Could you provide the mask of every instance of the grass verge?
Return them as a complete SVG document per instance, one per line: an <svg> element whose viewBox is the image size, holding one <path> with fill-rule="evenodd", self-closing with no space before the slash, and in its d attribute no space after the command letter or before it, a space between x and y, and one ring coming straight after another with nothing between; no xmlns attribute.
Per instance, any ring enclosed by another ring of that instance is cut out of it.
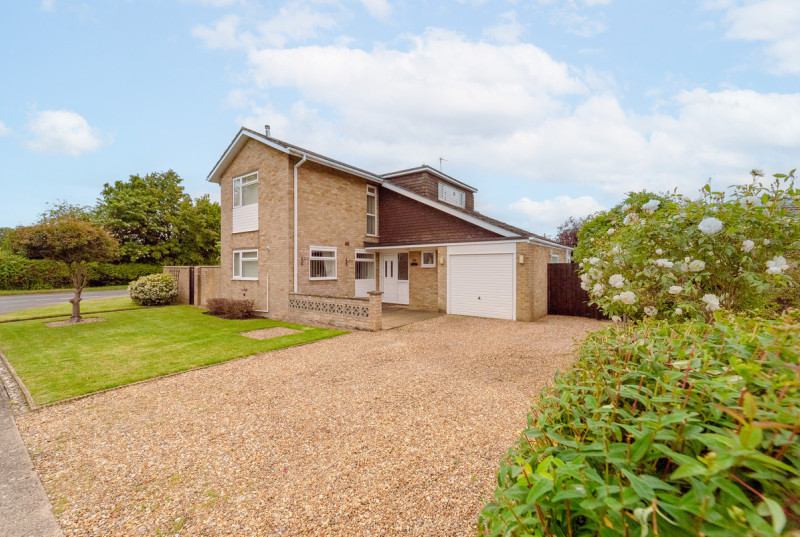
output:
<svg viewBox="0 0 800 537"><path fill-rule="evenodd" d="M0 324L0 347L27 387L38 406L154 377L341 335L343 331L309 327L266 319L226 320L203 314L203 310L190 306L169 306L156 308L103 313L104 322L49 328L43 320L37 320ZM299 333L265 340L257 340L238 335L242 332L272 327L285 327L303 331Z"/></svg>
<svg viewBox="0 0 800 537"><path fill-rule="evenodd" d="M41 294L46 294L61 293L74 292L74 288L51 289L21 290L0 290L0 296L22 295ZM121 290L127 289L129 285L116 285L112 286L106 286L86 287L83 292L94 291Z"/></svg>
<svg viewBox="0 0 800 537"><path fill-rule="evenodd" d="M69 303L63 303L23 310L6 314L0 315L0 323L14 321L71 315L72 305ZM128 309L140 309L146 307L135 304L129 297L119 297L115 298L82 300L81 303L81 315Z"/></svg>

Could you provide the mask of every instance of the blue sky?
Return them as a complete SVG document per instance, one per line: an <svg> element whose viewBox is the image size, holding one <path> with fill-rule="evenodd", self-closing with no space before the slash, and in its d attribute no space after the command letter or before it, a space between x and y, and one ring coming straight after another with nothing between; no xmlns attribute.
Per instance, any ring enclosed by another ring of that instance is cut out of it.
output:
<svg viewBox="0 0 800 537"><path fill-rule="evenodd" d="M800 164L800 3L795 0L622 1L618 0L164 0L31 0L8 3L0 18L0 179L0 226L28 225L54 200L93 205L104 184L136 174L175 169L191 195L210 193L218 199L218 186L204 178L241 125L260 130L269 123L274 136L380 174L445 159L442 170L479 189L476 206L485 213L539 233L551 233L561 220L615 205L628 190L679 190L692 195L710 178L716 187L747 181L752 167L771 173L786 172Z"/></svg>

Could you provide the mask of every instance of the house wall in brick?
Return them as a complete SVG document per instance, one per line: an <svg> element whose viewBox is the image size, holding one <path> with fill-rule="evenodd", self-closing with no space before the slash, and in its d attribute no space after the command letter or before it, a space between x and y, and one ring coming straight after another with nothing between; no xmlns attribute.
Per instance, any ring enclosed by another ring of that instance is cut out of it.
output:
<svg viewBox="0 0 800 537"><path fill-rule="evenodd" d="M299 225L298 248L298 292L313 295L347 296L352 297L355 293L355 251L378 241L378 237L368 237L366 233L367 183L365 179L327 168L315 163L307 162L300 167L298 176L299 208L298 219ZM310 246L333 247L337 248L337 280L311 280L309 276ZM379 223L381 215L379 206Z"/></svg>
<svg viewBox="0 0 800 537"><path fill-rule="evenodd" d="M500 235L428 206L386 189L380 189L379 206L379 227L381 244L396 244L428 242L435 243L498 238Z"/></svg>
<svg viewBox="0 0 800 537"><path fill-rule="evenodd" d="M421 251L417 250L411 250L409 254L410 261L417 261L417 266L410 266L409 283L409 307L413 309L432 311L438 311L438 303L439 281L438 276L439 264L432 268L423 268L421 265Z"/></svg>
<svg viewBox="0 0 800 537"><path fill-rule="evenodd" d="M437 249L437 274L438 286L437 301L438 311L443 312L447 312L447 268L446 264L447 254L447 247L444 246Z"/></svg>

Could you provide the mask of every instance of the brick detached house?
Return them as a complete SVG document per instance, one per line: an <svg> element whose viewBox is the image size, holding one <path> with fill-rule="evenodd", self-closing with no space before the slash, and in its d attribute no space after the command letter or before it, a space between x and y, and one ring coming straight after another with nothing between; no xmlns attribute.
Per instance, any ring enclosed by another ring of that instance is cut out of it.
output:
<svg viewBox="0 0 800 537"><path fill-rule="evenodd" d="M572 249L474 211L475 188L428 166L377 175L271 137L267 127L265 134L242 128L209 174L208 180L220 184L222 208L220 294L226 298L250 298L260 313L275 319L307 319L318 312L368 318L370 301L406 305L412 309L524 321L536 320L547 313L547 263L568 261Z"/></svg>

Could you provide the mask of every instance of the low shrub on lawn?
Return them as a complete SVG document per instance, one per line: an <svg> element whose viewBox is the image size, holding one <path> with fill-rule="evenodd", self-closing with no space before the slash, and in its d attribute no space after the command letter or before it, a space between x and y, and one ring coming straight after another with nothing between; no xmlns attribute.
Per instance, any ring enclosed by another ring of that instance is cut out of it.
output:
<svg viewBox="0 0 800 537"><path fill-rule="evenodd" d="M230 319L245 319L254 317L254 302L251 300L242 300L219 298L214 298L208 300L206 305L210 314L223 318Z"/></svg>
<svg viewBox="0 0 800 537"><path fill-rule="evenodd" d="M164 305L172 303L178 294L178 286L171 274L161 273L144 276L130 283L129 288L129 294L132 300L138 304L147 306Z"/></svg>
<svg viewBox="0 0 800 537"><path fill-rule="evenodd" d="M800 311L790 310L775 320L718 316L714 325L697 322L671 325L664 322L609 329L593 334L581 346L578 365L555 380L555 386L544 390L528 417L528 426L500 468L494 499L481 512L479 527L483 536L545 536L592 535L609 536L686 535L725 536L800 535L800 347Z"/></svg>

